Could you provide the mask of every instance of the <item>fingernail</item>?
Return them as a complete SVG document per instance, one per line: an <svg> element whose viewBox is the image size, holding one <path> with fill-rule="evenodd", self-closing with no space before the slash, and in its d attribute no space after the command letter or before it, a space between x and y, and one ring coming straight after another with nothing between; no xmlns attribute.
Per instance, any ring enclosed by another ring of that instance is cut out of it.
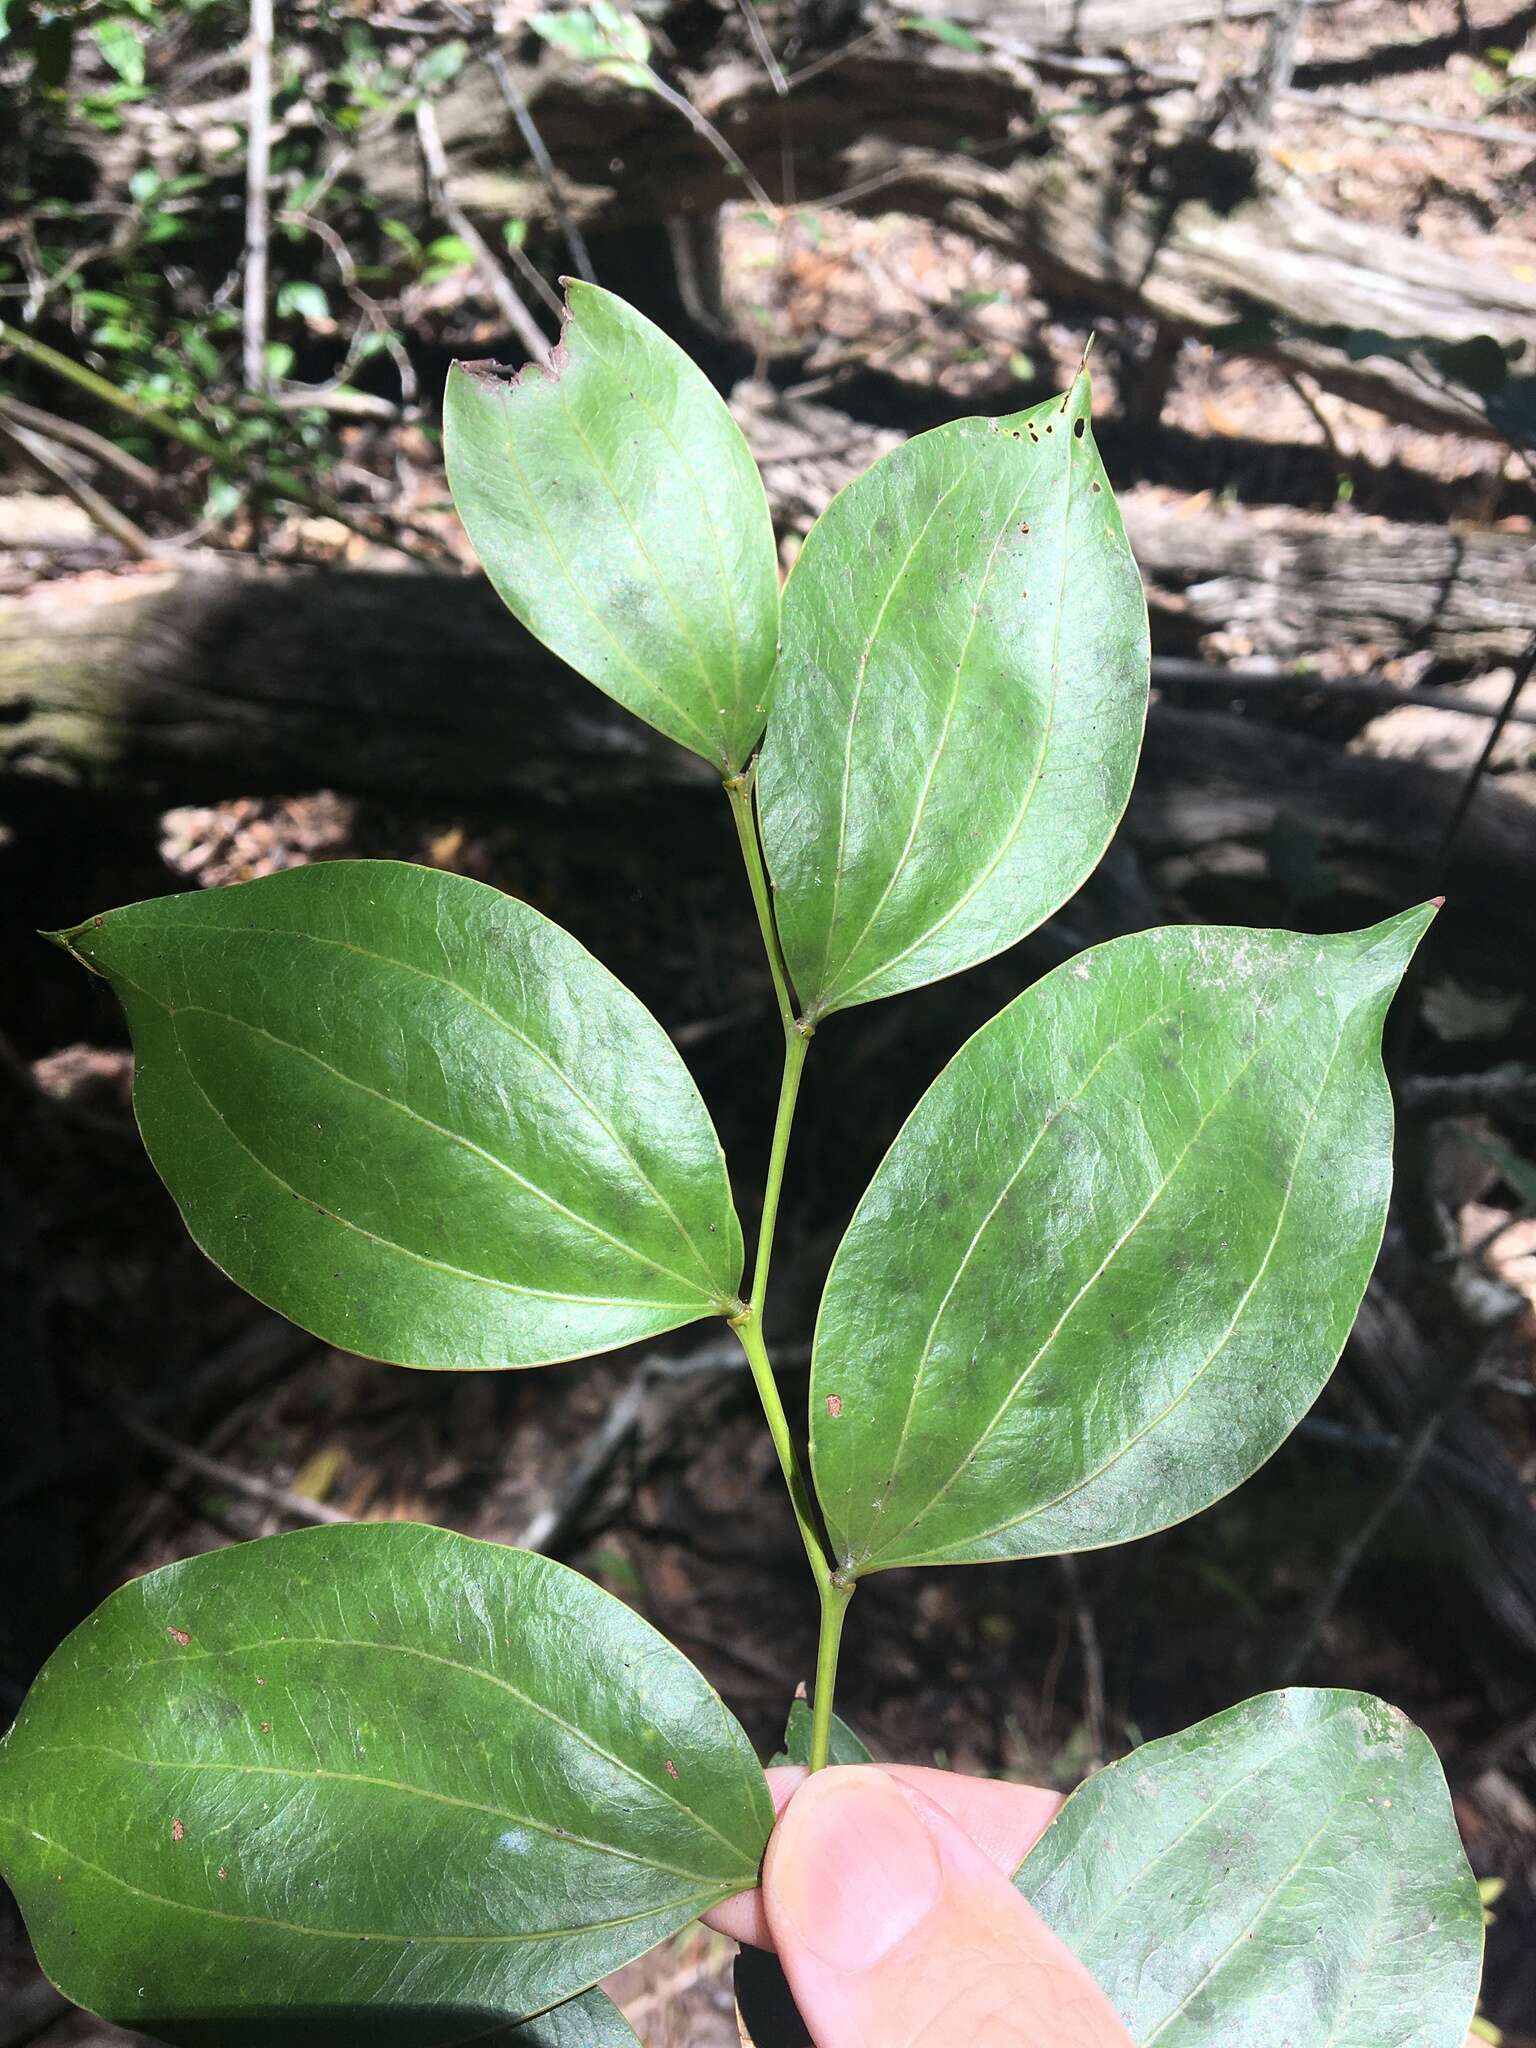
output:
<svg viewBox="0 0 1536 2048"><path fill-rule="evenodd" d="M818 1773L792 1799L770 1855L767 1876L771 1917L776 1923L787 1920L797 1942L829 1967L844 1972L859 1972L880 1962L932 1910L940 1894L941 1868L937 1852L919 1817L892 1779L878 1769L857 1767Z"/></svg>

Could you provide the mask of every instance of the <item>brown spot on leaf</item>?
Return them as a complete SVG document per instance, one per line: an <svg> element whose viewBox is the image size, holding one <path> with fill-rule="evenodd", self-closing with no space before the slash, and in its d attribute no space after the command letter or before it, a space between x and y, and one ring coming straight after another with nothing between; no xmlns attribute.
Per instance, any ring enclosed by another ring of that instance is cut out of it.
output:
<svg viewBox="0 0 1536 2048"><path fill-rule="evenodd" d="M186 1831L184 1823L180 1818L174 1818L172 1824L172 1837L174 1842L181 1843L185 1838Z"/></svg>
<svg viewBox="0 0 1536 2048"><path fill-rule="evenodd" d="M222 1882L227 1881L228 1877L228 1872L226 1867L222 1865L218 1867L217 1874L218 1879Z"/></svg>
<svg viewBox="0 0 1536 2048"><path fill-rule="evenodd" d="M264 1734L270 1732L271 1725L269 1721L263 1720L258 1723L259 1732Z"/></svg>
<svg viewBox="0 0 1536 2048"><path fill-rule="evenodd" d="M670 1759L665 1760L665 1769L670 1778L675 1781L679 1778L679 1774L676 1764Z"/></svg>
<svg viewBox="0 0 1536 2048"><path fill-rule="evenodd" d="M841 1416L843 1404L841 1396L833 1392L826 1397L826 1407L829 1417L836 1419Z"/></svg>
<svg viewBox="0 0 1536 2048"><path fill-rule="evenodd" d="M166 1632L172 1641L181 1647L189 1646L191 1639L189 1632L172 1625L167 1627Z"/></svg>

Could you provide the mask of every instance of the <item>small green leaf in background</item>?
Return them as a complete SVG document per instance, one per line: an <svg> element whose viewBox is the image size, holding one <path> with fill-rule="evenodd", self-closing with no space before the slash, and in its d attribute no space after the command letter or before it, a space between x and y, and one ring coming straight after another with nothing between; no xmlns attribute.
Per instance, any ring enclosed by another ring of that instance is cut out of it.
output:
<svg viewBox="0 0 1536 2048"><path fill-rule="evenodd" d="M1038 982L968 1041L916 1106L859 1205L829 1275L814 1342L810 1408L814 1478L837 1557L855 1575L902 1564L967 1562L1058 1553L1128 1540L1192 1516L1244 1480L1285 1438L1324 1385L1350 1330L1381 1241L1391 1177L1392 1108L1379 1054L1382 1016L1434 908L1426 904L1366 931L1329 937L1198 925L1152 930L1089 950Z"/></svg>
<svg viewBox="0 0 1536 2048"><path fill-rule="evenodd" d="M917 15L902 18L900 26L907 31L940 41L969 54L979 53L982 47L975 35L959 24L944 17Z"/></svg>
<svg viewBox="0 0 1536 2048"><path fill-rule="evenodd" d="M109 16L95 25L92 33L103 58L124 83L135 88L142 86L146 75L145 52L139 36L130 25L119 18Z"/></svg>
<svg viewBox="0 0 1536 2048"><path fill-rule="evenodd" d="M488 364L453 366L443 408L445 460L456 508L493 587L529 630L582 675L649 723L730 775L743 768L766 720L778 629L777 556L762 482L740 430L706 377L662 331L607 291L570 280L566 326L550 372L531 367L514 380Z"/></svg>
<svg viewBox="0 0 1536 2048"><path fill-rule="evenodd" d="M1080 1786L1024 1861L1014 1881L1113 2001L1138 2048L1456 2048L1462 2047L1478 1992L1483 1942L1481 1903L1460 1842L1441 1766L1426 1736L1381 1700L1355 1692L1292 1690L1266 1694L1134 1752Z"/></svg>
<svg viewBox="0 0 1536 2048"><path fill-rule="evenodd" d="M304 1531L222 1550L162 1569L114 1594L52 1657L0 1752L0 1857L44 1968L69 1998L111 2019L179 2041L398 2047L474 2039L580 1992L731 1894L754 1885L773 1817L767 1785L742 1730L694 1666L619 1601L548 1558L405 1523ZM549 2048L595 2038L563 2020L526 2037ZM628 2038L605 2020L599 2040Z"/></svg>
<svg viewBox="0 0 1536 2048"><path fill-rule="evenodd" d="M1089 381L1082 374L1069 395L1005 419L964 419L909 440L840 492L808 536L784 591L783 650L758 778L762 827L785 954L800 1003L812 1018L953 974L1014 944L1073 895L1101 858L1131 792L1150 682L1148 627L1141 582L1091 434Z"/></svg>
<svg viewBox="0 0 1536 2048"><path fill-rule="evenodd" d="M812 1724L811 1710L805 1698L796 1696L790 1707L781 1750L770 1759L773 1766L795 1765L808 1766L810 1759ZM871 1763L873 1759L866 1745L842 1719L834 1713L831 1718L831 1729L828 1762L840 1765Z"/></svg>
<svg viewBox="0 0 1536 2048"><path fill-rule="evenodd" d="M147 1149L201 1248L242 1287L330 1343L398 1364L486 1369L546 1363L607 1349L733 1308L742 1245L717 1136L682 1060L650 1013L569 935L523 903L468 878L389 861L336 861L216 891L196 891L109 912L60 937L79 959L111 980L127 1011L136 1053L135 1106Z"/></svg>

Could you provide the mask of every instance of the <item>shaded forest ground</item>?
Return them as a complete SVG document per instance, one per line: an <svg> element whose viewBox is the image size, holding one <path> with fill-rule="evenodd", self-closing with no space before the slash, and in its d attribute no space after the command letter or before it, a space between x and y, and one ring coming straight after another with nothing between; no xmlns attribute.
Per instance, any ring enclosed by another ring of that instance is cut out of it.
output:
<svg viewBox="0 0 1536 2048"><path fill-rule="evenodd" d="M131 1130L124 1032L106 997L28 936L117 902L354 851L428 860L496 881L570 927L673 1029L717 1118L750 1225L772 1108L775 1018L724 807L710 788L636 769L612 792L588 769L555 794L524 786L499 808L370 788L247 790L236 758L195 805L128 789L85 797L12 773L0 790L6 952L0 1253L17 1306L15 1453L0 1489L12 1578L0 1667L6 1713L56 1638L125 1575L220 1543L327 1516L407 1516L554 1550L633 1603L702 1665L767 1750L814 1652L813 1608L750 1386L726 1346L681 1336L647 1355L482 1379L399 1374L326 1351L235 1293L190 1247ZM1151 802L1081 898L1021 948L955 981L839 1019L810 1075L785 1198L777 1334L793 1380L828 1257L861 1187L917 1094L963 1038L1064 952L1121 930L1182 917L1340 928L1440 886L1449 827L1489 726L1423 698L1389 710L1337 688L1354 680L1502 703L1532 614L1452 633L1435 612L1405 624L1372 582L1329 582L1362 534L1413 528L1527 544L1536 510L1530 456L1488 435L1437 431L1352 404L1305 374L1168 335L1138 314L1050 288L1003 250L917 215L738 203L724 226L726 334L689 324L661 235L592 242L598 275L668 319L730 391L764 461L786 551L834 488L900 435L971 410L1011 410L1059 383L1096 331L1096 420L1111 472L1162 547L1152 578L1158 654L1209 665L1309 658L1309 686L1279 695L1163 675L1164 748L1217 746L1217 715L1280 767L1255 811L1227 796L1216 752L1193 762L1190 796ZM879 1754L1070 1785L1096 1763L1285 1677L1380 1691L1423 1723L1443 1753L1474 1868L1501 1881L1484 2008L1512 2043L1536 2037L1536 1178L1536 975L1527 902L1501 901L1496 877L1476 901L1454 895L1388 1044L1402 1118L1398 1194L1380 1271L1344 1366L1309 1423L1250 1485L1187 1528L1073 1562L878 1576L851 1623L839 1704ZM1536 281L1532 150L1290 102L1276 108L1268 150L1313 196L1344 213ZM1521 48L1536 9L1352 0L1313 14L1305 75L1393 110L1473 123L1507 69L1479 46ZM133 566L74 504L15 469L0 510L16 606L81 602L180 569L166 554ZM649 2043L731 2042L726 1945L695 1932L626 1976L624 2000ZM427 418L369 418L341 430L345 464L389 479L385 508L462 561ZM418 290L410 339L428 389L451 354L508 353L504 320L466 267ZM216 537L225 550L363 571L399 561L322 515L234 512ZM1405 776L1433 770L1444 807L1345 830L1312 793L1331 760ZM1511 724L1481 777L1460 843L1501 805L1536 844L1536 724ZM13 1932L0 2042L129 2039L47 2005ZM1247 22L1173 31L1133 50L1144 65L1242 68L1264 33ZM1271 554L1180 579L1178 531L1243 514ZM1301 520L1317 541L1298 573L1276 565ZM57 389L23 379L27 401L59 405ZM431 679L448 720L455 676Z"/></svg>

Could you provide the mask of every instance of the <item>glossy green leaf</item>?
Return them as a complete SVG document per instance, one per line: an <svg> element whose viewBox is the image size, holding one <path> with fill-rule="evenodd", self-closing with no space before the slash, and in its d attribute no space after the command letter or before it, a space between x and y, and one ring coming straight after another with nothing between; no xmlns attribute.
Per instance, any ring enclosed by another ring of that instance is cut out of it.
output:
<svg viewBox="0 0 1536 2048"><path fill-rule="evenodd" d="M1195 1514L1245 1479L1284 1439L1323 1386L1347 1337L1380 1243L1390 1182L1392 1111L1378 1050L1384 1010L1434 909L1425 905L1365 932L1326 937L1192 925L1149 931L1089 950L1027 991L966 1043L916 1107L863 1197L831 1269L815 1336L810 1407L815 1482L837 1554L855 1576L899 1564L977 1561L1071 1551L1135 1538Z"/></svg>
<svg viewBox="0 0 1536 2048"><path fill-rule="evenodd" d="M732 1893L754 1884L774 1815L764 1776L739 1726L694 1666L619 1601L549 1558L405 1523L312 1530L234 1547L162 1569L114 1594L52 1657L0 1752L0 1857L46 1971L71 1999L113 2019L185 2040L326 2041L390 2048L484 2038L583 1990ZM575 2048L580 2012L547 2022L528 2042Z"/></svg>
<svg viewBox="0 0 1536 2048"><path fill-rule="evenodd" d="M1242 2048L1462 2048L1478 1991L1483 1941L1481 1899L1462 1849L1441 1768L1430 1743L1398 1710L1360 1692L1292 1690L1264 1695L1134 1753L1083 1784L1027 1857L1014 1881L1107 1993L1139 2048L1211 2048L1212 2043L1240 2043Z"/></svg>
<svg viewBox="0 0 1536 2048"><path fill-rule="evenodd" d="M456 364L449 375L444 405L444 451L455 505L491 583L515 615L554 652L618 702L728 775L743 767L766 719L778 630L777 557L763 485L748 447L720 396L680 348L625 302L594 286L567 281L568 316L550 372L532 366L514 379L491 364Z"/></svg>
<svg viewBox="0 0 1536 2048"><path fill-rule="evenodd" d="M112 982L127 1010L136 1052L135 1106L148 1150L200 1247L242 1287L329 1342L366 1355L413 1366L483 1368L537 1364L604 1350L732 1308L742 1247L717 1137L685 1067L656 1021L576 940L523 903L466 878L387 861L319 863L227 889L179 895L108 913L61 936L73 953Z"/></svg>
<svg viewBox="0 0 1536 2048"><path fill-rule="evenodd" d="M1145 715L1149 674L1148 623L1140 579L1092 437L1086 374L1067 397L1005 419L965 419L916 437L878 462L837 496L809 536L785 589L782 656L759 774L759 804L781 935L798 998L811 1018L950 975L1011 945L1062 905L1101 857L1130 794Z"/></svg>
<svg viewBox="0 0 1536 2048"><path fill-rule="evenodd" d="M812 1729L812 1715L809 1703L802 1697L796 1697L792 1702L787 1719L782 1749L771 1758L772 1765L809 1765ZM834 1713L831 1718L828 1762L837 1765L866 1764L873 1760L867 1746L842 1718Z"/></svg>

